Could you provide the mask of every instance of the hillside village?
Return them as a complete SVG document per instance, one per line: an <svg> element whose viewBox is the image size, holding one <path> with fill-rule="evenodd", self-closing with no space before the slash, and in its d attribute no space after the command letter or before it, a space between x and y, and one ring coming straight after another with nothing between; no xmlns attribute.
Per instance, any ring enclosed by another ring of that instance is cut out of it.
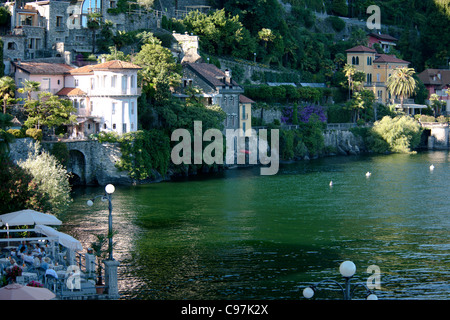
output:
<svg viewBox="0 0 450 320"><path fill-rule="evenodd" d="M285 53L278 62L269 53L278 36L269 29L262 29L267 35L260 34L260 44L265 51L246 52L248 59L237 58L241 53L224 54L228 49L224 47L215 55L208 35L197 35L183 30L179 23L193 23L189 19L212 16L237 22L211 6L208 1L155 1L152 7L130 4L127 8L115 1L50 1L7 2L3 5L10 13L10 22L2 34L4 75L12 78L15 86L8 99L4 99L4 110L14 116L12 129L17 137L33 123L26 118L31 114L28 106L34 101L43 104L48 97L54 96L65 104L69 115L62 127L42 125L42 120L35 120L29 135L37 137L36 130L44 129L44 139L90 140L102 133L121 135L141 129L170 128L165 114L170 100L157 101L158 86L166 82L172 97L183 103L199 103L207 107L218 106L222 115L216 114L223 129L239 129L246 130L267 125L298 128L297 113L304 112L298 104L309 105L324 123L371 123L394 111L412 116L425 115L445 117L450 109L449 89L450 69L446 68L428 68L417 74L417 83L422 84L406 96L392 93L388 88L388 80L397 68L410 68L412 63L398 57L401 53L397 48L400 40L387 33L396 29L384 27L379 30L370 30L355 19L343 19L324 13L306 11L316 17L315 31L319 27L334 31L321 40L336 47L341 37L345 46L334 52L334 60L317 58L315 62L306 56L304 71L287 67L295 63L302 67L302 61ZM164 48L171 58L165 74L166 79L157 80L158 75L147 70L156 61L145 61L144 53L134 52L149 43ZM285 15L294 14L297 7L285 2L282 7ZM304 31L312 37L322 35L313 31ZM305 154L317 154L321 149L313 150ZM111 36L115 37L114 47L109 41ZM344 23L339 27L335 27L335 22ZM307 138L304 145L297 148L308 147Z"/></svg>

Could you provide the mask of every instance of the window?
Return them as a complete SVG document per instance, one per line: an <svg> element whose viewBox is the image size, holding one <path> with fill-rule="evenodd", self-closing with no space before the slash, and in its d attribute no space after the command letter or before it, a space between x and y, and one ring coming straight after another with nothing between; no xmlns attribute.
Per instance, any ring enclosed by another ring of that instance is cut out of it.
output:
<svg viewBox="0 0 450 320"><path fill-rule="evenodd" d="M15 50L16 48L16 44L13 42L8 42L7 47L8 50Z"/></svg>
<svg viewBox="0 0 450 320"><path fill-rule="evenodd" d="M112 130L113 128L115 131L116 127L116 124L113 124L112 126Z"/></svg>
<svg viewBox="0 0 450 320"><path fill-rule="evenodd" d="M93 112L94 106L94 102L92 101L90 101L90 111Z"/></svg>
<svg viewBox="0 0 450 320"><path fill-rule="evenodd" d="M79 108L79 105L78 100L74 100L73 103L73 107L77 109Z"/></svg>
<svg viewBox="0 0 450 320"><path fill-rule="evenodd" d="M105 122L103 126L105 130L106 128L107 130L107 124Z"/></svg>
<svg viewBox="0 0 450 320"><path fill-rule="evenodd" d="M131 75L130 78L130 86L131 88L135 88L135 84L134 75Z"/></svg>
<svg viewBox="0 0 450 320"><path fill-rule="evenodd" d="M93 76L90 80L91 84L91 89L95 89L95 79Z"/></svg>
<svg viewBox="0 0 450 320"><path fill-rule="evenodd" d="M61 16L57 16L56 19L56 27L63 27L63 17Z"/></svg>
<svg viewBox="0 0 450 320"><path fill-rule="evenodd" d="M75 86L76 87L80 86L79 85L79 79L76 79L74 80Z"/></svg>
<svg viewBox="0 0 450 320"><path fill-rule="evenodd" d="M41 84L41 91L50 91L50 78L43 78Z"/></svg>
<svg viewBox="0 0 450 320"><path fill-rule="evenodd" d="M356 57L356 65L359 65L359 57Z"/></svg>
<svg viewBox="0 0 450 320"><path fill-rule="evenodd" d="M85 100L86 99L80 99L80 109L84 109L86 107Z"/></svg>
<svg viewBox="0 0 450 320"><path fill-rule="evenodd" d="M116 107L117 103L113 102L112 105L112 114L114 115L116 111Z"/></svg>
<svg viewBox="0 0 450 320"><path fill-rule="evenodd" d="M246 127L246 122L243 122L243 131L245 135Z"/></svg>
<svg viewBox="0 0 450 320"><path fill-rule="evenodd" d="M123 124L122 132L125 133L127 132L127 125L128 124L124 123Z"/></svg>
<svg viewBox="0 0 450 320"><path fill-rule="evenodd" d="M134 114L134 101L131 102L130 111L133 116Z"/></svg>
<svg viewBox="0 0 450 320"><path fill-rule="evenodd" d="M245 105L242 105L242 119L245 119Z"/></svg>
<svg viewBox="0 0 450 320"><path fill-rule="evenodd" d="M113 75L111 78L111 87L114 88L116 87L117 77L117 75Z"/></svg>
<svg viewBox="0 0 450 320"><path fill-rule="evenodd" d="M367 81L365 82L370 83L372 82L372 74L367 74Z"/></svg>
<svg viewBox="0 0 450 320"><path fill-rule="evenodd" d="M372 65L372 57L367 57L367 65Z"/></svg>
<svg viewBox="0 0 450 320"><path fill-rule="evenodd" d="M127 76L122 76L122 92L126 92L127 90Z"/></svg>
<svg viewBox="0 0 450 320"><path fill-rule="evenodd" d="M130 128L131 126L131 130L134 130L134 123L131 123Z"/></svg>
<svg viewBox="0 0 450 320"><path fill-rule="evenodd" d="M380 82L380 75L381 74L377 73L377 82Z"/></svg>

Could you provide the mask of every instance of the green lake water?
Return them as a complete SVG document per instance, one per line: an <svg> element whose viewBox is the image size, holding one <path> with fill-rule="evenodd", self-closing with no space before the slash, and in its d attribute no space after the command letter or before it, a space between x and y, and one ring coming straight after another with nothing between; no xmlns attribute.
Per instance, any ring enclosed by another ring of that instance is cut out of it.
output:
<svg viewBox="0 0 450 320"><path fill-rule="evenodd" d="M114 258L120 261L119 274L119 291L123 299L172 300L191 299L289 299L302 299L302 289L308 285L328 277L341 282L338 269L342 261L351 260L358 266L353 282L365 283L370 274L366 272L369 265L377 265L380 269L381 290L375 290L380 299L450 299L450 178L449 151L437 151L406 155L333 157L282 165L278 174L273 176L260 176L258 168L229 170L213 176L197 177L183 181L131 186L117 186L113 198L113 221L116 232ZM89 198L104 192L102 187L78 189L74 191L74 202L69 212L63 217L64 225L61 230L77 237L86 249L94 239L94 234L107 231L108 205L99 201L92 208L85 205ZM322 288L318 298L329 299L341 298L340 293L334 287ZM436 167L432 172L428 167L432 164ZM364 174L368 171L372 173L368 179ZM364 298L362 291L357 297Z"/></svg>

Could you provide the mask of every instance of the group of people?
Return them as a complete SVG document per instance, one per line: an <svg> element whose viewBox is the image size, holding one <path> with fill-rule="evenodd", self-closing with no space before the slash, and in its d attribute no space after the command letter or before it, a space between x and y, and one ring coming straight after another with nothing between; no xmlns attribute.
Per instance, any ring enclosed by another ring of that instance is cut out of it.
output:
<svg viewBox="0 0 450 320"><path fill-rule="evenodd" d="M5 271L7 271L15 266L24 267L28 267L28 271L39 270L45 274L43 276L50 275L57 279L58 277L53 265L52 260L47 254L44 247L37 244L31 244L27 242L22 242L17 248L11 250L10 264ZM18 262L22 261L23 263L19 266Z"/></svg>

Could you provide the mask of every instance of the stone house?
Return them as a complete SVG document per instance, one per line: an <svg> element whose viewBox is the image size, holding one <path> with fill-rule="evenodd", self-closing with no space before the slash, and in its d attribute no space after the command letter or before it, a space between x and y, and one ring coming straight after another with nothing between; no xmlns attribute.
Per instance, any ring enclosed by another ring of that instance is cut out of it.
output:
<svg viewBox="0 0 450 320"><path fill-rule="evenodd" d="M232 77L230 70L222 71L213 64L203 63L184 63L181 86L174 91L174 96L184 100L187 96L185 90L190 87L194 87L201 90L201 94L202 100L205 105L218 105L226 114L226 118L224 121L224 131L227 129L241 129L245 131L251 129L251 106L253 102L248 98L243 96L244 90Z"/></svg>

